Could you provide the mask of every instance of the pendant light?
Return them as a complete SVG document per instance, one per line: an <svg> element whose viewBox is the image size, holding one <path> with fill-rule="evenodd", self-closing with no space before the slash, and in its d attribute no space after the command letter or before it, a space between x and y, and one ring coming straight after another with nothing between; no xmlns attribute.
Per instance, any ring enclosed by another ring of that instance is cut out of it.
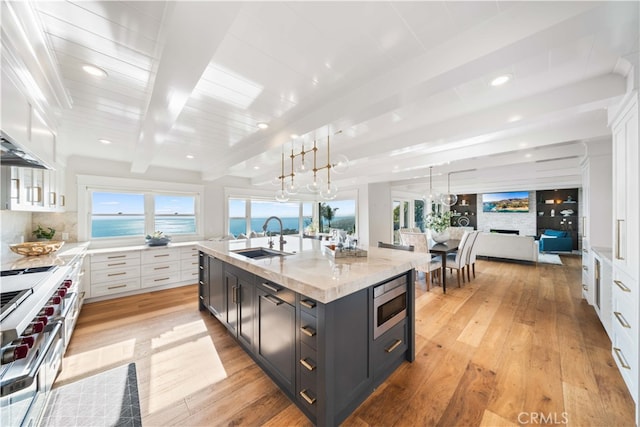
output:
<svg viewBox="0 0 640 427"><path fill-rule="evenodd" d="M434 191L432 187L432 166L430 166L429 169L429 190L423 197L423 198L425 202L430 204L431 205L438 202L440 200L440 196L437 191Z"/></svg>
<svg viewBox="0 0 640 427"><path fill-rule="evenodd" d="M279 177L281 186L280 190L276 191L275 199L279 202L287 202L289 199L288 193L285 191L284 184L284 178L285 180L284 171L284 152L282 152L281 169L281 176Z"/></svg>
<svg viewBox="0 0 640 427"><path fill-rule="evenodd" d="M440 196L440 202L444 205L448 206L452 206L456 204L458 198L456 194L452 194L450 190L450 177L451 173L449 171L448 176L448 182L447 193Z"/></svg>

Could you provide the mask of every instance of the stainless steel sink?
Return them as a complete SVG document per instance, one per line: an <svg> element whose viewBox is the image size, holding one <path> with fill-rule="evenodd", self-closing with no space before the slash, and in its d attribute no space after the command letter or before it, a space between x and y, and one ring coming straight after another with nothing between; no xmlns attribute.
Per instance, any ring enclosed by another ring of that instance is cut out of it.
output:
<svg viewBox="0 0 640 427"><path fill-rule="evenodd" d="M250 248L235 250L230 251L242 256L253 259L259 259L275 257L283 257L291 254L267 248L261 247L255 248Z"/></svg>

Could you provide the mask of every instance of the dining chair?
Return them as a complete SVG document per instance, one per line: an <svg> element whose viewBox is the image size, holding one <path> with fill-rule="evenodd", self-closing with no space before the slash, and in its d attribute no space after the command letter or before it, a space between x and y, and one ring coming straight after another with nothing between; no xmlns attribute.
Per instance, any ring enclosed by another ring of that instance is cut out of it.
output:
<svg viewBox="0 0 640 427"><path fill-rule="evenodd" d="M477 257L478 247L479 247L478 242L480 238L480 231L475 231L470 249L468 252L468 258L466 263L467 275L470 282L470 271L472 271L473 278L475 278L475 262Z"/></svg>
<svg viewBox="0 0 640 427"><path fill-rule="evenodd" d="M430 289L430 283L434 278L438 278L438 283L441 284L442 260L438 257L432 257L429 251L428 237L426 233L406 232L400 232L401 243L406 246L413 246L415 252L420 252L425 253L428 261L416 268L416 270L424 272L427 290L428 292Z"/></svg>
<svg viewBox="0 0 640 427"><path fill-rule="evenodd" d="M462 271L462 282L465 283L464 273L464 269L466 264L467 258L467 254L470 248L467 243L471 234L469 231L465 231L461 237L457 252L453 253L447 254L447 261L446 266L450 269L451 273L454 269L457 270L457 278L458 286L461 287L461 282L460 277Z"/></svg>

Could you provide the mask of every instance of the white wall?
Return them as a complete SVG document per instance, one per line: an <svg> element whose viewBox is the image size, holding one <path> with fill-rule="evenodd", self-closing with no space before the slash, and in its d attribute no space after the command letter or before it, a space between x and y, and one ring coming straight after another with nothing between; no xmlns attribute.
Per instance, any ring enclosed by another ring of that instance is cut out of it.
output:
<svg viewBox="0 0 640 427"><path fill-rule="evenodd" d="M482 212L482 194L477 195L477 211L478 231L488 232L492 229L519 230L520 235L529 235L534 236L537 234L536 219L536 191L529 191L529 213L510 213Z"/></svg>
<svg viewBox="0 0 640 427"><path fill-rule="evenodd" d="M373 245L377 245L377 241L392 242L392 229L393 225L392 208L391 186L389 182L369 184L361 188L359 192L358 213L361 222L359 236L362 246ZM362 225L366 220L368 230Z"/></svg>

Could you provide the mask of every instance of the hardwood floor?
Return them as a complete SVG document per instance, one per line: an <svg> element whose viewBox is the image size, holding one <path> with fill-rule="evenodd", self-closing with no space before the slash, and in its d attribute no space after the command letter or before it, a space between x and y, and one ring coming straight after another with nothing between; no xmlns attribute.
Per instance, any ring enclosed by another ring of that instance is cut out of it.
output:
<svg viewBox="0 0 640 427"><path fill-rule="evenodd" d="M504 426L532 424L555 424L575 426L634 426L634 405L610 353L610 342L593 308L581 299L580 257L563 257L564 266L543 264L533 265L477 260L476 279L460 288L452 286L444 296L438 286L425 293L423 276L417 283L416 359L414 363L405 363L344 422L345 426ZM197 287L186 287L85 305L63 363L63 370L55 384L62 384L129 362L136 362L144 426L202 426L235 425L299 426L311 424L304 416L240 348L216 319L197 309Z"/></svg>

